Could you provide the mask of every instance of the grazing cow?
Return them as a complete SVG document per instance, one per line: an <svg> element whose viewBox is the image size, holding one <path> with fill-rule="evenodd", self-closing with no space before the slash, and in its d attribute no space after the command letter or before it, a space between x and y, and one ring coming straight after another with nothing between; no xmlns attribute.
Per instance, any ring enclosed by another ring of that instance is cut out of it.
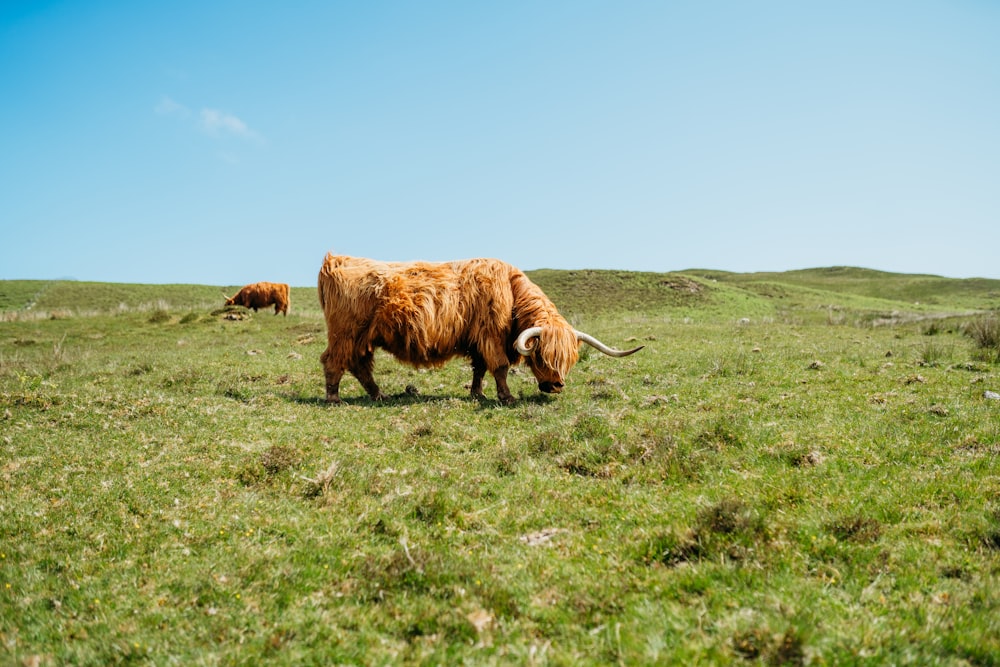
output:
<svg viewBox="0 0 1000 667"><path fill-rule="evenodd" d="M471 358L473 374L470 394L476 398L484 398L482 383L488 370L496 382L498 400L506 405L515 401L507 385L507 371L523 359L536 377L540 391L555 394L562 390L565 377L578 359L579 343L587 343L609 356L627 356L642 348L623 351L610 348L593 337L573 329L543 292L517 268L496 259L474 259L442 263L391 263L327 254L318 275L318 293L328 329L328 347L320 357L325 373L327 403L342 403L338 388L345 370L355 376L374 401L386 398L373 379L374 350L381 347L401 361L417 367L436 367L459 355Z"/></svg>
<svg viewBox="0 0 1000 667"><path fill-rule="evenodd" d="M223 294L226 299L225 306L237 305L252 309L256 312L260 308L264 308L274 305L276 316L279 312L287 316L290 301L288 285L282 283L260 282L244 286L234 297L228 297Z"/></svg>

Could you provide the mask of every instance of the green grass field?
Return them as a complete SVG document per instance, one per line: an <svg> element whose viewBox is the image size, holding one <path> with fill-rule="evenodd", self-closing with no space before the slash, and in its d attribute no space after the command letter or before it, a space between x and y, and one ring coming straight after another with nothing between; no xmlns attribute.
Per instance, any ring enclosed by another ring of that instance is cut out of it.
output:
<svg viewBox="0 0 1000 667"><path fill-rule="evenodd" d="M634 356L615 360L586 350L557 398L539 394L528 371L512 375L513 407L468 398L468 365L456 361L437 371L417 371L379 355L375 378L392 399L373 405L353 378L345 378L340 407L326 406L320 357L326 333L313 288L293 288L291 315L226 319L218 286L160 286L31 281L0 282L0 663L13 665L446 664L830 664L999 665L1000 661L1000 399L1000 348L979 345L967 332L975 322L994 321L1000 304L1000 281L962 281L838 268L781 274L733 274L695 270L679 274L544 270L530 273L575 325L616 346L646 345Z"/></svg>

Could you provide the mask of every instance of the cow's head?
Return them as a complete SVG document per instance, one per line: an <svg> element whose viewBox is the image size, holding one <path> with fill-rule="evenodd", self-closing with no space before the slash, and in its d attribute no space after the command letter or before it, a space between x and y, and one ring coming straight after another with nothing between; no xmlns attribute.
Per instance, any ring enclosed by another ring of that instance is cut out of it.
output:
<svg viewBox="0 0 1000 667"><path fill-rule="evenodd" d="M539 390L546 393L558 393L563 389L565 377L579 359L578 350L579 344L573 329L567 326L536 326L525 330L518 337L514 345L538 381Z"/></svg>
<svg viewBox="0 0 1000 667"><path fill-rule="evenodd" d="M226 296L224 292L221 293L226 300L224 305L227 306L240 305L236 303L236 298L238 294L231 297Z"/></svg>
<svg viewBox="0 0 1000 667"><path fill-rule="evenodd" d="M609 356L624 357L639 351L643 346L625 351L614 349L602 343L594 337L567 326L555 326L535 326L524 330L515 341L515 348L524 358L537 380L540 391L547 393L559 393L564 385L565 378L578 360L579 356L578 352L580 343L587 343Z"/></svg>

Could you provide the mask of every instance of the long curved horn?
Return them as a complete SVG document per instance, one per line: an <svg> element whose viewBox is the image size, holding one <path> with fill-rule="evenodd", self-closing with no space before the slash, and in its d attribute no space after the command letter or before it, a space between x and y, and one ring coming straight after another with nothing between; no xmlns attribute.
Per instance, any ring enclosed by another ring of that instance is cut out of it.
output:
<svg viewBox="0 0 1000 667"><path fill-rule="evenodd" d="M535 344L528 345L528 341L539 336L541 334L542 328L538 326L534 326L526 329L519 335L514 344L517 351L524 356L529 356Z"/></svg>
<svg viewBox="0 0 1000 667"><path fill-rule="evenodd" d="M630 350L624 351L615 349L607 346L592 336L583 332L573 329L579 341L588 344L607 355L615 357L622 357L630 355L644 348L644 345Z"/></svg>
<svg viewBox="0 0 1000 667"><path fill-rule="evenodd" d="M231 297L227 296L224 291L221 291L220 289L220 291L223 295L226 300L228 301Z"/></svg>

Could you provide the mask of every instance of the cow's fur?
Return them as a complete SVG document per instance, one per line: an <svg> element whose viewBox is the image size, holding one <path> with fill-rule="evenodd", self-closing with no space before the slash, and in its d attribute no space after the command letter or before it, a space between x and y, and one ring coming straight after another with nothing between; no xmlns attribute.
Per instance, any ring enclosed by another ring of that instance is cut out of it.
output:
<svg viewBox="0 0 1000 667"><path fill-rule="evenodd" d="M280 313L287 315L290 303L289 285L281 283L259 282L244 286L237 294L226 299L225 305L229 306L234 305L242 306L256 311L260 308L266 308L273 305L275 310L274 315Z"/></svg>
<svg viewBox="0 0 1000 667"><path fill-rule="evenodd" d="M318 293L328 329L328 346L321 356L326 378L326 401L340 404L339 385L345 370L356 377L373 400L385 398L373 378L374 349L383 348L401 361L419 367L436 367L459 355L471 358L473 372L471 395L483 398L482 382L487 370L495 379L498 399L505 404L514 401L507 384L507 372L523 358L513 346L519 333L532 325L543 327L530 355L524 357L544 392L560 392L564 379L578 359L579 343L575 332L544 293L517 268L496 259L474 259L442 263L393 263L327 254L318 276Z"/></svg>

